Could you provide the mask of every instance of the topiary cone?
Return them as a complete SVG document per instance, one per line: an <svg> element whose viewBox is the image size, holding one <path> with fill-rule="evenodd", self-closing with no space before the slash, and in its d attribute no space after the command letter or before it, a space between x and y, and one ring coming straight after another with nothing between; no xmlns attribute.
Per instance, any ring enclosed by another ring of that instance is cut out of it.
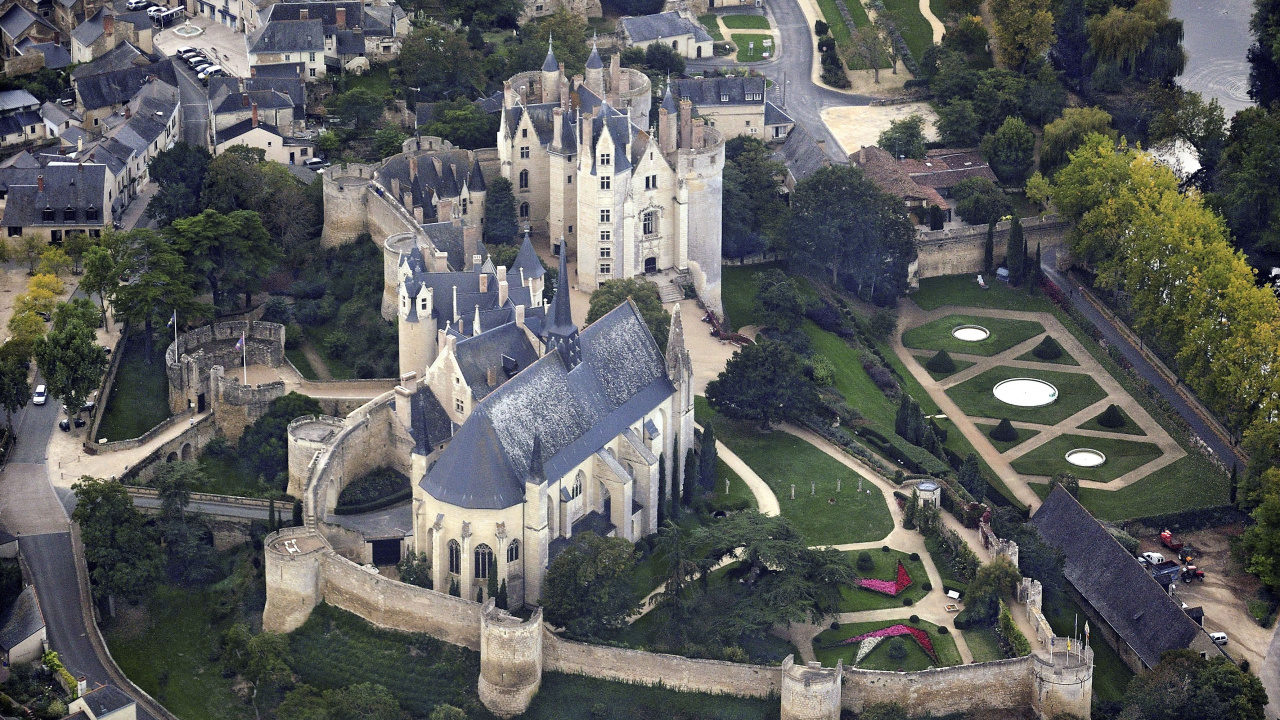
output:
<svg viewBox="0 0 1280 720"><path fill-rule="evenodd" d="M1098 418L1099 425L1108 428L1119 428L1124 426L1125 422L1125 416L1117 405L1111 403Z"/></svg>
<svg viewBox="0 0 1280 720"><path fill-rule="evenodd" d="M927 361L925 366L929 370L936 373L952 373L956 371L956 366L953 360L945 350L940 350L937 354Z"/></svg>
<svg viewBox="0 0 1280 720"><path fill-rule="evenodd" d="M1001 420L999 424L989 432L989 436L994 440L1005 442L1010 442L1016 440L1018 436L1016 429L1012 425L1010 421L1006 418Z"/></svg>

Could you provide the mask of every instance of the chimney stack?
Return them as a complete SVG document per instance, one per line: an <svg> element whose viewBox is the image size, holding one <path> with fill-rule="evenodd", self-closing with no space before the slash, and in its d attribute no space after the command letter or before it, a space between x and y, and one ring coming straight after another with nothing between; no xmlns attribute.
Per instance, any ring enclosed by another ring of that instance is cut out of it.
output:
<svg viewBox="0 0 1280 720"><path fill-rule="evenodd" d="M251 103L251 111L252 127L257 128L259 123L258 107L256 103Z"/></svg>
<svg viewBox="0 0 1280 720"><path fill-rule="evenodd" d="M482 293L487 293L489 285L489 274L481 272L479 276L479 291Z"/></svg>
<svg viewBox="0 0 1280 720"><path fill-rule="evenodd" d="M676 140L674 124L675 118L664 108L660 108L658 112L658 130L660 151L665 154L669 154L675 151Z"/></svg>
<svg viewBox="0 0 1280 720"><path fill-rule="evenodd" d="M257 73L257 71L256 67L252 66L251 66L249 72L250 70L250 77L256 77Z"/></svg>
<svg viewBox="0 0 1280 720"><path fill-rule="evenodd" d="M114 35L114 16L105 12L102 19L104 35L110 37Z"/></svg>
<svg viewBox="0 0 1280 720"><path fill-rule="evenodd" d="M306 21L304 20L309 20L309 8L303 8L299 9L299 20Z"/></svg>
<svg viewBox="0 0 1280 720"><path fill-rule="evenodd" d="M411 155L409 159L410 171L410 180L412 181L418 177L418 160L417 156ZM419 149L421 144L419 138Z"/></svg>
<svg viewBox="0 0 1280 720"><path fill-rule="evenodd" d="M44 177L42 174L37 176L38 192L44 193Z"/></svg>
<svg viewBox="0 0 1280 720"><path fill-rule="evenodd" d="M250 96L246 93L242 95L242 107L250 107Z"/></svg>
<svg viewBox="0 0 1280 720"><path fill-rule="evenodd" d="M346 30L346 8L340 6L335 8L336 16L336 24L339 30Z"/></svg>
<svg viewBox="0 0 1280 720"><path fill-rule="evenodd" d="M679 147L688 149L692 147L692 102L689 100L681 100L679 108Z"/></svg>
<svg viewBox="0 0 1280 720"><path fill-rule="evenodd" d="M563 110L560 106L553 108L553 133L551 141L551 147L557 150L562 147L563 117Z"/></svg>

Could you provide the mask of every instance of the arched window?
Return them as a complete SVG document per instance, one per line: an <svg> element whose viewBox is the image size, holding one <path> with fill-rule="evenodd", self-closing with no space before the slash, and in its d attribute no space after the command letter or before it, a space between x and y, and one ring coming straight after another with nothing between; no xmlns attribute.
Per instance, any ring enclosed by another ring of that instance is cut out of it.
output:
<svg viewBox="0 0 1280 720"><path fill-rule="evenodd" d="M580 469L576 476L571 491L571 497L576 498L581 495L583 488L583 473Z"/></svg>
<svg viewBox="0 0 1280 720"><path fill-rule="evenodd" d="M513 563L519 561L520 557L520 544L518 540L513 539L508 545L507 554L507 563Z"/></svg>
<svg viewBox="0 0 1280 720"><path fill-rule="evenodd" d="M448 541L449 572L452 574L460 574L461 568L461 551L460 544L455 540Z"/></svg>
<svg viewBox="0 0 1280 720"><path fill-rule="evenodd" d="M490 547L486 544L480 544L474 551L474 568L475 578L479 580L487 580L491 571L494 567L494 556Z"/></svg>
<svg viewBox="0 0 1280 720"><path fill-rule="evenodd" d="M519 174L518 179L518 185L519 189L528 189L529 185L529 173L527 169L522 169Z"/></svg>
<svg viewBox="0 0 1280 720"><path fill-rule="evenodd" d="M528 202L522 202L519 207L519 214L520 218L528 218L530 210Z"/></svg>

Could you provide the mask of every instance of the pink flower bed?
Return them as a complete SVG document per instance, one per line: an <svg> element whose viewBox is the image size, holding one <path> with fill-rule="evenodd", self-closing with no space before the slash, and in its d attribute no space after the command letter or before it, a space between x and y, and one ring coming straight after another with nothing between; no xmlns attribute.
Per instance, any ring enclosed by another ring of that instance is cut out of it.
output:
<svg viewBox="0 0 1280 720"><path fill-rule="evenodd" d="M856 644L868 638L884 638L905 635L911 635L931 659L937 664L938 659L930 638L927 632L921 629L912 627L902 624L896 624L888 627L866 633L839 641L829 647L836 647Z"/></svg>
<svg viewBox="0 0 1280 720"><path fill-rule="evenodd" d="M897 566L897 575L895 581L890 581L867 578L859 579L857 583L859 587L891 596L896 596L912 585L913 581L900 559Z"/></svg>

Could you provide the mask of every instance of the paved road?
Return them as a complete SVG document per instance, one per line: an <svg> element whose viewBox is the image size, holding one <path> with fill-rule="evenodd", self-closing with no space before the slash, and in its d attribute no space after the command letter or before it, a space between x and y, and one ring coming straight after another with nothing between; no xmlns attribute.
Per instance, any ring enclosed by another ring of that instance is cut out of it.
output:
<svg viewBox="0 0 1280 720"><path fill-rule="evenodd" d="M773 22L779 32L781 50L777 57L767 62L754 63L749 66L775 82L769 93L770 100L781 107L783 103L783 81L785 76L785 111L806 129L815 139L824 141L827 152L835 162L847 163L835 138L831 135L821 117L822 110L829 107L869 105L873 97L839 92L814 83L811 76L814 58L812 27L797 0L771 0L767 7ZM729 58L715 60L687 62L687 72L703 71L717 67L740 65Z"/></svg>
<svg viewBox="0 0 1280 720"><path fill-rule="evenodd" d="M1044 254L1042 267L1048 277L1068 294L1074 306L1098 328L1109 343L1119 349L1142 378L1152 385L1189 425L1194 433L1202 439L1215 455L1229 465L1235 462L1235 454L1191 407L1178 391L1148 361L1141 353L1128 342L1100 312L1084 299L1079 292L1070 292L1076 285L1056 269L1057 248L1052 248Z"/></svg>
<svg viewBox="0 0 1280 720"><path fill-rule="evenodd" d="M70 532L62 532L20 537L20 547L24 558L31 569L34 583L46 624L50 645L74 676L86 675L90 687L110 683L110 677L98 657L87 635L90 630L83 621L78 582L73 560Z"/></svg>
<svg viewBox="0 0 1280 720"><path fill-rule="evenodd" d="M179 86L182 106L182 137L186 143L200 147L208 148L209 122L209 111L207 90L182 59L174 57L173 63Z"/></svg>

